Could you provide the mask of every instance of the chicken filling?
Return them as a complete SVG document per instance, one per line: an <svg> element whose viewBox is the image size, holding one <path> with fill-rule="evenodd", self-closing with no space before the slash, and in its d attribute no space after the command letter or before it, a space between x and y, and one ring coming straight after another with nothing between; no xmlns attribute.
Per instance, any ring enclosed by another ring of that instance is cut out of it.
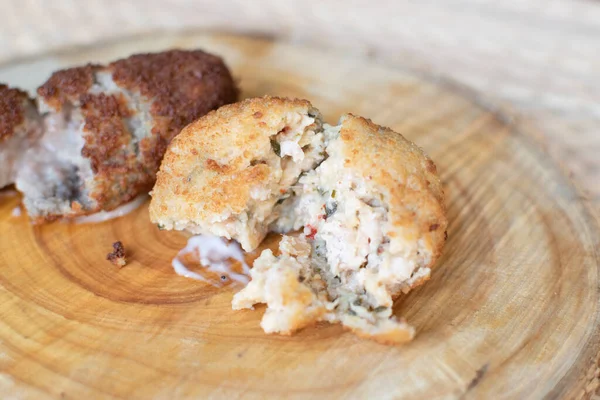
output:
<svg viewBox="0 0 600 400"><path fill-rule="evenodd" d="M250 188L250 200L246 211L239 214L226 213L213 215L206 225L188 221L178 221L174 223L175 230L187 230L196 234L210 234L230 238L235 235L237 239L246 251L254 250L267 234L269 226L278 216L272 212L275 206L291 196L295 185L302 174L315 168L324 159L326 142L321 127L321 121L315 116L294 112L284 116L278 129L274 131L270 138L270 151L264 156L258 159L251 160L247 168L266 163L270 172L268 184L261 182Z"/></svg>
<svg viewBox="0 0 600 400"><path fill-rule="evenodd" d="M367 179L355 175L343 166L342 141L337 139L340 127L325 126L323 132L326 145L326 158L317 168L304 172L288 196L276 206L273 212L275 218L269 229L282 233L301 231L300 237L284 236L280 249L282 254L276 258L268 249L255 261L251 283L234 297L233 308L247 308L256 303L267 303L268 307L262 325L266 332L290 332L317 320L339 322L360 332L397 331L408 341L412 335L412 328L392 317L393 295L402 290L407 292L414 281L428 277L429 269L423 267L427 261L417 245L387 237L388 210L383 198L375 194ZM298 301L305 305L306 311L300 318L295 311L283 311L288 303L297 308ZM283 284L293 288L286 290L277 286ZM275 324L273 315L278 315L282 318Z"/></svg>

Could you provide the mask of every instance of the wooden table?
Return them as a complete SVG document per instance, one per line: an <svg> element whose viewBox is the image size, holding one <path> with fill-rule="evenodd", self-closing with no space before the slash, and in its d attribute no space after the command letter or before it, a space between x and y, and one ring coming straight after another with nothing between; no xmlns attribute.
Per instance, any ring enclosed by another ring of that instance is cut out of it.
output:
<svg viewBox="0 0 600 400"><path fill-rule="evenodd" d="M573 172L573 179L581 184L589 202L600 205L600 26L600 4L589 1L547 2L528 0L512 4L472 0L452 0L440 5L428 1L400 4L394 1L366 2L319 1L311 0L300 3L271 0L263 3L226 0L213 4L184 0L173 1L168 6L157 0L143 2L59 0L55 2L24 0L3 0L0 5L5 18L0 26L0 64L49 51L105 41L117 41L123 37L164 30L199 29L242 32L302 43L374 60L378 63L409 70L425 78L457 89L499 114L516 129L534 133L552 156ZM587 394L591 396L596 390L600 369L591 369L586 380L594 382Z"/></svg>

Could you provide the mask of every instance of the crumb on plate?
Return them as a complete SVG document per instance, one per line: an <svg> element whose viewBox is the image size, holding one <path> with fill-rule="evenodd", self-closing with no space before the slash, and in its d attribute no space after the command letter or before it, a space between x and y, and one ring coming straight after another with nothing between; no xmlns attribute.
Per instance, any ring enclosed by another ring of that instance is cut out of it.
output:
<svg viewBox="0 0 600 400"><path fill-rule="evenodd" d="M107 255L107 259L114 265L121 267L125 266L127 262L125 256L125 249L121 241L117 241L113 243L113 251Z"/></svg>

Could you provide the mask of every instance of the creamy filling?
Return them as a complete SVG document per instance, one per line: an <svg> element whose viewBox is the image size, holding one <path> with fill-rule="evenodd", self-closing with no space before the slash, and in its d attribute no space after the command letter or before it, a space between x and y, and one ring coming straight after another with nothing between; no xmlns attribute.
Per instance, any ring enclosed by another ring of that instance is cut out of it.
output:
<svg viewBox="0 0 600 400"><path fill-rule="evenodd" d="M93 174L90 161L81 155L85 142L80 132L83 124L81 115L75 109L71 110L67 108L63 113L49 114L44 119L45 131L37 145L28 150L25 155L26 162L23 162L16 180L16 186L24 195L23 201L26 207L34 217L48 215L62 214L68 215L74 202L78 203L85 209L92 208L95 203L88 195L85 182L93 180Z"/></svg>
<svg viewBox="0 0 600 400"><path fill-rule="evenodd" d="M20 155L27 149L27 139L19 135L15 135L0 143L0 189L15 182L14 181L19 167Z"/></svg>
<svg viewBox="0 0 600 400"><path fill-rule="evenodd" d="M418 245L393 240L387 235L388 211L382 198L364 177L354 175L352 171L345 169L338 127L325 125L323 134L327 141L325 160L316 168L303 173L287 198L278 204L273 213L277 217L270 226L271 230L282 233L301 230L302 234L299 238L283 237L280 256L276 257L267 249L255 262L251 283L234 297L233 308L247 308L256 303L267 303L267 311L262 325L266 332L285 332L305 326L310 321L323 320L341 323L363 333L399 335L396 339L412 337L412 328L392 316L393 296L398 292L397 288L408 288L413 281L428 276L429 270L421 267L423 260L418 257ZM304 305L308 314L284 313L285 304L293 304L292 309L296 309L298 302ZM300 301L282 300L281 290L291 296L300 296ZM287 249L308 246L308 255ZM285 321L273 322L274 315L279 315ZM287 285L287 289L276 286Z"/></svg>
<svg viewBox="0 0 600 400"><path fill-rule="evenodd" d="M394 318L391 306L381 306L374 308L364 303L360 294L341 284L339 277L334 276L328 268L325 260L315 255L314 244L303 235L296 237L284 235L280 243L280 256L275 256L271 250L265 250L255 262L250 274L252 279L246 287L234 295L232 302L233 309L253 308L254 304L261 303L267 304L267 308L261 322L261 326L266 333L281 333L288 334L318 321L343 324L359 334L380 339L389 343L399 343L412 339L415 330L405 323Z"/></svg>
<svg viewBox="0 0 600 400"><path fill-rule="evenodd" d="M328 136L327 158L315 169L305 173L294 187L292 196L277 206L275 213L280 217L272 224L271 229L282 233L301 229L308 239L313 240L316 255L325 260L323 264L335 280L342 282L339 286L347 289L356 299L352 299L373 309L392 306L392 294L399 287L407 289L414 280L428 276L429 270L421 267L428 261L420 253L420 244L388 237L388 211L381 194L369 184L368 178L357 176L345 167L341 140L335 140L339 135L339 127L324 125L324 135ZM331 280L330 285L336 284Z"/></svg>

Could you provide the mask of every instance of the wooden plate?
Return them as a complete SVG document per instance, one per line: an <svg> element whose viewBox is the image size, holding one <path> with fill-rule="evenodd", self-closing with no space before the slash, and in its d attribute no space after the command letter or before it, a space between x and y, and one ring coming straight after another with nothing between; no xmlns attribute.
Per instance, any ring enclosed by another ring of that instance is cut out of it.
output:
<svg viewBox="0 0 600 400"><path fill-rule="evenodd" d="M599 318L598 226L571 181L535 142L502 119L458 93L401 72L327 52L256 39L216 35L185 34L147 37L36 58L0 67L0 80L34 90L55 69L91 61L108 61L131 53L177 47L200 47L223 55L242 85L244 97L271 94L308 98L334 123L342 112L358 113L399 131L425 148L437 163L447 190L450 225L448 245L429 282L398 301L395 309L417 328L417 339L404 347L388 347L358 338L336 326L322 325L307 329L292 337L266 336L258 326L263 310L232 312L230 302L234 288L218 288L175 275L169 263L186 241L184 234L160 231L148 221L147 204L122 219L91 225L54 224L32 228L24 216L12 216L19 199L4 191L0 200L0 391L3 398L116 398L129 399L309 397L412 398L527 398L579 396L595 389ZM123 241L130 254L130 264L119 270L104 259L115 239Z"/></svg>

